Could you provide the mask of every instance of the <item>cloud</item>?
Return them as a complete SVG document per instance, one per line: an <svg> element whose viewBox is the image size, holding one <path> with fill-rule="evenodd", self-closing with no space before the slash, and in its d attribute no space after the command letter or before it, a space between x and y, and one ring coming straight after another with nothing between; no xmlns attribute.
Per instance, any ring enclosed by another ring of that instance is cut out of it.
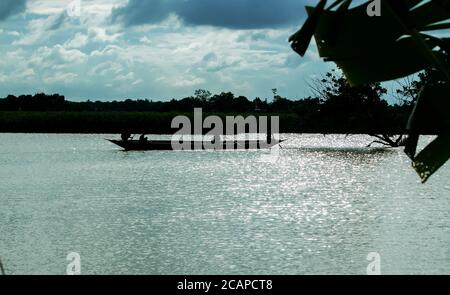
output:
<svg viewBox="0 0 450 295"><path fill-rule="evenodd" d="M95 66L89 71L89 75L94 76L112 76L117 74L123 71L124 67L120 64L115 62L108 61L108 62L101 63Z"/></svg>
<svg viewBox="0 0 450 295"><path fill-rule="evenodd" d="M251 36L250 34L250 39L251 41L255 41L266 40L268 38L267 33L263 32L252 32Z"/></svg>
<svg viewBox="0 0 450 295"><path fill-rule="evenodd" d="M185 77L180 77L174 80L173 82L173 86L178 87L190 87L200 85L206 82L205 79L199 77L193 76L189 76Z"/></svg>
<svg viewBox="0 0 450 295"><path fill-rule="evenodd" d="M134 72L130 72L127 74L122 74L117 76L114 80L115 81L128 81L133 80L135 79L135 75Z"/></svg>
<svg viewBox="0 0 450 295"><path fill-rule="evenodd" d="M50 18L48 23L47 24L46 29L49 30L56 30L60 28L68 18L69 17L66 11L64 11L64 12L54 16L55 17Z"/></svg>
<svg viewBox="0 0 450 295"><path fill-rule="evenodd" d="M2 21L13 15L20 13L25 11L26 7L26 4L27 0L2 0L0 3L0 21Z"/></svg>
<svg viewBox="0 0 450 295"><path fill-rule="evenodd" d="M207 72L218 72L230 67L238 67L241 61L239 59L232 57L227 56L225 60L220 60L220 59L214 52L210 52L204 56L200 64Z"/></svg>
<svg viewBox="0 0 450 295"><path fill-rule="evenodd" d="M274 28L300 22L304 15L304 2L297 0L216 0L188 0L184 1L172 0L151 0L147 1L135 0L129 0L127 4L113 9L111 17L113 22L121 22L126 26L130 26L159 23L166 19L172 14L176 15L188 25L206 25L218 27L238 29Z"/></svg>
<svg viewBox="0 0 450 295"><path fill-rule="evenodd" d="M123 34L117 33L113 34L109 34L107 30L105 28L97 27L92 27L94 28L89 28L88 33L90 38L91 37L94 41L101 42L114 42Z"/></svg>
<svg viewBox="0 0 450 295"><path fill-rule="evenodd" d="M10 18L1 25L0 44L9 44L0 47L0 95L30 93L38 91L63 93L70 99L110 99L133 98L165 99L185 97L198 88L205 88L214 93L229 91L252 98L271 96L271 89L277 87L284 96L296 97L307 91L303 77L324 72L326 65L318 57L313 46L304 60L292 52L287 39L302 23L303 0L261 0L257 1L237 0L160 0L132 1L124 0L82 0L82 15L76 18L66 15L65 7L69 1L37 0L28 2L25 16ZM110 25L112 15L119 23ZM123 25L135 26L124 30ZM255 6L250 11L250 3Z"/></svg>
<svg viewBox="0 0 450 295"><path fill-rule="evenodd" d="M58 14L50 15L44 18L31 19L28 23L27 28L28 32L21 39L17 40L12 43L14 45L32 45L39 41L43 41L48 38L64 24L68 19L66 12Z"/></svg>
<svg viewBox="0 0 450 295"><path fill-rule="evenodd" d="M3 33L8 36L17 37L19 37L21 34L17 31L5 31L2 29L0 29L0 34L4 34Z"/></svg>
<svg viewBox="0 0 450 295"><path fill-rule="evenodd" d="M21 35L19 32L15 31L8 31L7 33L9 36L18 37Z"/></svg>
<svg viewBox="0 0 450 295"><path fill-rule="evenodd" d="M67 72L58 72L54 74L46 77L43 77L43 82L47 84L56 84L61 83L65 84L72 83L78 76L78 74Z"/></svg>
<svg viewBox="0 0 450 295"><path fill-rule="evenodd" d="M87 57L84 53L76 49L66 49L61 45L56 45L53 47L46 47L48 46L41 47L31 56L30 60L30 64L34 66L35 68L44 69L57 66L69 68L71 66L75 64L79 64L85 61Z"/></svg>
<svg viewBox="0 0 450 295"><path fill-rule="evenodd" d="M70 40L68 41L63 45L67 48L80 48L86 46L88 42L88 36L79 32L75 34L75 36Z"/></svg>
<svg viewBox="0 0 450 295"><path fill-rule="evenodd" d="M146 44L150 44L153 42L146 36L142 37L138 40L142 43Z"/></svg>
<svg viewBox="0 0 450 295"><path fill-rule="evenodd" d="M299 57L294 54L289 54L286 58L284 64L284 66L291 68L296 68L302 64L304 63L302 59L298 58Z"/></svg>
<svg viewBox="0 0 450 295"><path fill-rule="evenodd" d="M132 83L133 86L141 84L143 81L142 79L139 79L135 81Z"/></svg>

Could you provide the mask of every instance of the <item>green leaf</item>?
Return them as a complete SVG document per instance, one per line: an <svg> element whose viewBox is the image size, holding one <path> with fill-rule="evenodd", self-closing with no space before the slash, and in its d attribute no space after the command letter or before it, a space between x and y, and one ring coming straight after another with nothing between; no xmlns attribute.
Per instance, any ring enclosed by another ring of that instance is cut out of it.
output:
<svg viewBox="0 0 450 295"><path fill-rule="evenodd" d="M413 10L415 14L409 13L411 8L423 1L390 0L381 2L384 13L379 17L367 17L366 4L348 10L349 1L345 1L336 11L326 10L320 12L320 17L314 20L315 30L310 28L312 15L317 16L318 8L306 7L310 17L304 27L290 40L296 40L293 45L294 49L303 56L310 41L311 33L314 33L320 56L329 61L333 61L341 68L352 85L361 85L369 83L387 81L404 77L420 71L430 66L430 61L436 62L443 59L431 53L428 49L437 46L435 41L427 40L418 40L410 36L410 28L417 23L424 26L433 24L435 20L442 20L450 17L450 13L437 4L430 5L426 3L418 6ZM422 11L439 10L439 17L423 19L422 12ZM422 46L417 46L419 41ZM393 11L397 13L388 13Z"/></svg>
<svg viewBox="0 0 450 295"><path fill-rule="evenodd" d="M449 159L450 155L450 101L448 98L450 91L450 83L445 84L437 84L425 86L419 95L418 100L408 122L408 129L410 133L406 146L405 152L413 161L413 166L421 178L424 183ZM429 145L415 157L419 134L431 134L440 134L438 138Z"/></svg>
<svg viewBox="0 0 450 295"><path fill-rule="evenodd" d="M450 132L449 134L441 135L430 144L422 151L418 155L414 160L413 166L419 175L423 183L424 183L442 166L450 159Z"/></svg>
<svg viewBox="0 0 450 295"><path fill-rule="evenodd" d="M407 128L410 132L418 134L439 134L446 133L450 128L450 100L448 99L450 92L450 82L448 83L443 83L428 85L421 90L415 107L410 117Z"/></svg>
<svg viewBox="0 0 450 295"><path fill-rule="evenodd" d="M329 40L330 44L336 44L337 38L342 28L343 19L345 18L347 12L352 1L353 0L345 0L338 8L336 11L336 18L335 18L333 26L332 25L333 30L330 29L328 33L327 38ZM339 3L341 2L343 1L339 1Z"/></svg>
<svg viewBox="0 0 450 295"><path fill-rule="evenodd" d="M414 46L414 41L410 38L404 38L395 42L387 43L381 48L373 43L373 49L365 51L366 55L344 57L332 59L344 72L351 85L362 85L375 82L388 81L404 77L415 73L427 68L429 65L428 59L422 54L422 50ZM345 54L352 54L351 49ZM428 42L433 47L434 43ZM442 55L438 53L436 55Z"/></svg>
<svg viewBox="0 0 450 295"><path fill-rule="evenodd" d="M425 26L444 21L449 19L450 15L450 1L446 0L433 0L421 5L414 9L410 11L411 18L414 22L414 24L420 28Z"/></svg>
<svg viewBox="0 0 450 295"><path fill-rule="evenodd" d="M441 30L450 29L450 23L441 23L443 24L439 24L429 25L424 27L418 28L422 31L428 31Z"/></svg>
<svg viewBox="0 0 450 295"><path fill-rule="evenodd" d="M450 43L448 38L441 38L424 35L421 31L449 29L450 11L450 0L387 0L381 1L383 14L379 17L368 17L366 10L369 1L362 5L349 9L350 1L339 0L331 4L333 8L340 5L336 11L324 9L326 2L322 0L316 8L306 7L309 17L302 29L290 38L294 50L303 57L314 34L320 56L326 60L334 62L342 69L351 85L360 85L397 79L427 69L435 69L443 79L424 88L419 97L408 124L409 135L405 151L413 161L413 165L424 183L446 162L450 156L450 76L449 53ZM432 134L440 134L435 140L416 156L417 145L421 134ZM436 51L437 47L441 47L441 51Z"/></svg>
<svg viewBox="0 0 450 295"><path fill-rule="evenodd" d="M325 0L321 0L310 16L309 16L304 25L300 30L289 38L289 42L292 42L291 46L293 50L303 57L305 54L310 44L312 38L314 34L318 23L321 16L323 12L327 1Z"/></svg>
<svg viewBox="0 0 450 295"><path fill-rule="evenodd" d="M418 143L420 135L417 133L410 133L406 141L405 150L405 154L412 160L414 160L416 154L417 148Z"/></svg>

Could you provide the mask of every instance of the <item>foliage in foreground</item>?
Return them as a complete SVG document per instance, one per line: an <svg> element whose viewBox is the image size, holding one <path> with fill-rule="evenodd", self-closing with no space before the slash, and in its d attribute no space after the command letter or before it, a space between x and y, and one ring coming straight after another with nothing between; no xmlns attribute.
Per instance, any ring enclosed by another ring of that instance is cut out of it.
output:
<svg viewBox="0 0 450 295"><path fill-rule="evenodd" d="M294 50L302 56L306 53L312 38L315 38L320 56L326 60L335 62L353 86L397 79L428 69L435 75L434 82L421 87L407 126L409 135L404 152L413 160L413 166L424 183L450 158L450 68L450 39L429 35L424 32L441 31L450 28L450 1L446 0L381 0L381 16L369 17L367 12L372 0L350 10L351 0L337 0L327 7L327 0L321 0L316 7L306 7L309 16L302 28L289 39ZM420 135L431 126L437 131L438 137L421 152L417 153L417 146Z"/></svg>

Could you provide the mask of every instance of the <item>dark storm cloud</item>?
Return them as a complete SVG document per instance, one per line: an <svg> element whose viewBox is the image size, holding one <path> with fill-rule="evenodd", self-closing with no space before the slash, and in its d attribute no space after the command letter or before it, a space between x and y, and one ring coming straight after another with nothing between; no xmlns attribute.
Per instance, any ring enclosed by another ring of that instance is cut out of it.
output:
<svg viewBox="0 0 450 295"><path fill-rule="evenodd" d="M4 20L10 16L25 11L26 7L26 4L27 0L1 0L0 3L0 21Z"/></svg>
<svg viewBox="0 0 450 295"><path fill-rule="evenodd" d="M130 0L127 4L118 8L113 9L112 14L112 20L122 22L127 26L138 25L150 23L157 23L163 20L168 17L171 12L172 3L177 2L173 0L150 0L146 1L138 0Z"/></svg>
<svg viewBox="0 0 450 295"><path fill-rule="evenodd" d="M188 25L209 25L219 27L238 29L246 29L269 28L279 27L284 25L300 23L302 18L305 14L304 1L296 0L183 0L150 0L146 1L138 0L130 0L127 4L121 7L115 8L112 12L112 20L120 22L127 26L157 23L165 19L171 14L175 14Z"/></svg>

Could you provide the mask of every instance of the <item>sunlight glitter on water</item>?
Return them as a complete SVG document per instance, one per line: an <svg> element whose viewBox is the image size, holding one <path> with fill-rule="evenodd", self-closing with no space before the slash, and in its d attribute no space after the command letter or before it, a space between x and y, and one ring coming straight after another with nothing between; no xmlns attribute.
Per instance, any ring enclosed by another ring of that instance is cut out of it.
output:
<svg viewBox="0 0 450 295"><path fill-rule="evenodd" d="M124 153L102 139L109 136L93 135L42 135L0 134L0 180L2 191L0 198L0 247L3 261L9 272L17 274L38 273L60 274L65 272L67 252L76 251L81 254L84 273L147 274L364 274L367 266L366 255L374 251L382 254L383 272L388 274L421 273L450 273L450 232L449 165L444 166L426 185L422 185L403 152L398 149L365 148L372 141L366 136L333 136L282 134L290 140L283 144L275 162L260 161L267 151L220 152L148 152Z"/></svg>

